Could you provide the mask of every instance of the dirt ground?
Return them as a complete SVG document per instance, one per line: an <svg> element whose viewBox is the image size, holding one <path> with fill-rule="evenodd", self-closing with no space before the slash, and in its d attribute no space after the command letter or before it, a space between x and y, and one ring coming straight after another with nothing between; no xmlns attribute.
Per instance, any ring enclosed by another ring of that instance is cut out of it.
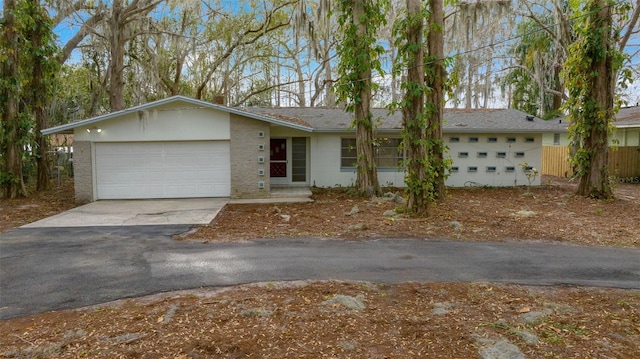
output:
<svg viewBox="0 0 640 359"><path fill-rule="evenodd" d="M210 225L200 228L198 232L187 237L191 240L212 241L232 241L259 238L302 237L324 237L351 240L364 240L372 238L444 238L479 241L525 240L567 242L578 244L635 247L640 247L640 184L619 184L616 189L616 199L609 201L588 199L574 195L576 185L566 179L555 177L543 177L544 185L539 187L487 188L482 187L449 189L447 201L432 208L432 215L427 218L411 218L392 211L402 212L403 206L397 197L392 198L390 193L400 192L392 190L386 197L368 200L350 195L348 189L314 189L313 203L277 204L227 205Z"/></svg>
<svg viewBox="0 0 640 359"><path fill-rule="evenodd" d="M327 281L323 282L264 283L227 288L207 288L120 301L87 308L47 313L0 321L0 358L441 358L640 358L640 291L605 288L538 287L476 283L411 283L395 284ZM181 240L224 241L280 237L330 237L339 240L364 240L383 237L446 238L457 240L528 240L631 247L640 247L640 185L620 184L615 200L603 202L574 196L575 185L560 178L544 178L541 188L473 188L449 190L449 200L433 209L431 218L415 219L388 212L403 206L395 197L364 201L343 190L315 191L314 202L299 204L228 205L214 222ZM73 207L72 189L68 182L64 187L26 199L8 201L0 198L0 232Z"/></svg>

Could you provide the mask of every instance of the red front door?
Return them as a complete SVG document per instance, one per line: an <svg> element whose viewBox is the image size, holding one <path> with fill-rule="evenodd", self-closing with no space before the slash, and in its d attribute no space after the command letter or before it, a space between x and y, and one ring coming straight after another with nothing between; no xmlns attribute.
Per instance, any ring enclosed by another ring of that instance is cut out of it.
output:
<svg viewBox="0 0 640 359"><path fill-rule="evenodd" d="M270 139L270 177L287 177L287 162L286 143L286 139Z"/></svg>

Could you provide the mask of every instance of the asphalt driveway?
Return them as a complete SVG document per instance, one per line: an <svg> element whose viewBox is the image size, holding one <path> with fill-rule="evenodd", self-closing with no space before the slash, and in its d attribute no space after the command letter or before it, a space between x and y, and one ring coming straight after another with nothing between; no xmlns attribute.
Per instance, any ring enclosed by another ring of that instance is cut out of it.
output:
<svg viewBox="0 0 640 359"><path fill-rule="evenodd" d="M423 282L478 281L540 285L558 284L629 288L640 288L640 249L592 247L530 242L504 242L500 243L414 240L341 241L312 239L279 239L234 243L186 243L173 240L171 236L190 230L190 225L153 225L49 228L19 228L0 235L0 320L50 310L80 307L119 299L175 290L232 285L255 282L314 279L357 280L383 282L419 281Z"/></svg>
<svg viewBox="0 0 640 359"><path fill-rule="evenodd" d="M23 228L79 227L116 226L157 225L209 224L229 200L225 198L193 198L188 199L138 200L106 200L93 202L50 217L23 226Z"/></svg>

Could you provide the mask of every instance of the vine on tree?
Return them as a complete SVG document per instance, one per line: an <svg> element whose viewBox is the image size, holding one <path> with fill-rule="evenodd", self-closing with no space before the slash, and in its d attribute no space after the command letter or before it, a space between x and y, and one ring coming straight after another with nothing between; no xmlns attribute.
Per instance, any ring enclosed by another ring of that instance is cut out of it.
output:
<svg viewBox="0 0 640 359"><path fill-rule="evenodd" d="M612 120L621 104L615 98L616 77L626 56L614 46L620 34L612 27L612 13L616 11L624 13L628 11L625 6L610 0L588 0L582 9L577 9L578 19L574 26L577 38L569 47L569 53L562 75L569 93L569 98L562 107L567 111L570 123L569 132L573 140L571 146L578 149L570 159L575 171L574 176L579 177L578 194L603 199L614 197L607 164L608 156L609 136L612 130Z"/></svg>
<svg viewBox="0 0 640 359"><path fill-rule="evenodd" d="M338 102L346 102L346 111L354 113L354 125L356 132L357 169L357 188L360 194L371 196L381 192L378 180L373 147L375 142L373 135L374 123L370 109L372 92L379 86L372 81L373 70L380 74L384 73L379 59L385 50L381 45L377 44L377 30L387 22L385 14L389 4L388 0L337 0L338 21L342 34L342 41L337 45L337 50L340 61L337 69L339 77L334 86Z"/></svg>

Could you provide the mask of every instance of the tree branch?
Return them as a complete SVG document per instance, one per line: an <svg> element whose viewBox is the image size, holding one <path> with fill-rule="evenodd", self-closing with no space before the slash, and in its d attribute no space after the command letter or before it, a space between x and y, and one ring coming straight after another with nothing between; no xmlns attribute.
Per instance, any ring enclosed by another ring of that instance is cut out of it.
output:
<svg viewBox="0 0 640 359"><path fill-rule="evenodd" d="M622 38L619 43L619 47L621 50L624 49L631 35L640 15L640 0L637 0L635 9L628 24L626 33L625 34Z"/></svg>
<svg viewBox="0 0 640 359"><path fill-rule="evenodd" d="M63 64L70 58L71 54L76 47L82 42L87 35L94 32L94 27L103 20L104 17L102 12L99 12L85 21L82 26L78 31L72 38L67 41L62 50L62 53L59 59L59 63Z"/></svg>

